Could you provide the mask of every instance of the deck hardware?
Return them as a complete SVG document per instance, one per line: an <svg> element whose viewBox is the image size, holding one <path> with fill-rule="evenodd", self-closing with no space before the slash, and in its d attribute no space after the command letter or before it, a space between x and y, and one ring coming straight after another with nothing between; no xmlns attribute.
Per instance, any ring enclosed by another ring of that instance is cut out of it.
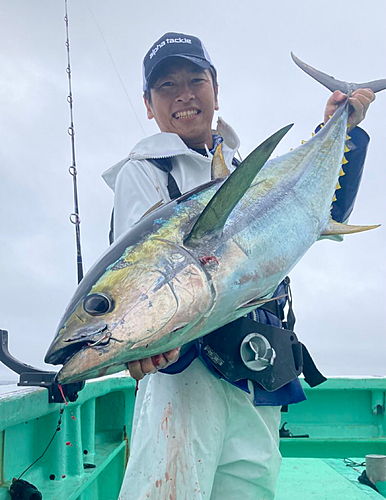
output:
<svg viewBox="0 0 386 500"><path fill-rule="evenodd" d="M63 403L63 397L56 381L56 372L52 371L44 371L21 362L15 358L9 353L8 346L8 331L0 329L0 361L9 368L20 376L17 386L32 387L44 387L48 389L49 403ZM62 389L67 400L71 402L76 401L79 391L83 389L84 385L84 381L75 383L65 384L61 384Z"/></svg>
<svg viewBox="0 0 386 500"><path fill-rule="evenodd" d="M359 477L358 476L358 481L362 484L366 485L378 492L378 490L374 483L369 479L367 475L366 471L365 469Z"/></svg>
<svg viewBox="0 0 386 500"><path fill-rule="evenodd" d="M343 460L346 465L346 467L350 467L356 470L355 467L364 467L366 466L366 462L355 462L355 461L351 459L346 457Z"/></svg>
<svg viewBox="0 0 386 500"><path fill-rule="evenodd" d="M32 484L24 480L14 478L9 490L10 492L11 499L41 500L42 496L41 492Z"/></svg>
<svg viewBox="0 0 386 500"><path fill-rule="evenodd" d="M375 488L382 496L386 496L386 455L374 454L367 454L366 457L366 474L371 483L374 484Z"/></svg>
<svg viewBox="0 0 386 500"><path fill-rule="evenodd" d="M279 431L279 437L282 438L308 438L311 437L307 434L299 435L294 435L290 430L285 428L285 427L287 424L287 422L284 422Z"/></svg>
<svg viewBox="0 0 386 500"><path fill-rule="evenodd" d="M376 389L371 391L371 397L372 413L375 415L383 415L385 411L385 394L384 390Z"/></svg>

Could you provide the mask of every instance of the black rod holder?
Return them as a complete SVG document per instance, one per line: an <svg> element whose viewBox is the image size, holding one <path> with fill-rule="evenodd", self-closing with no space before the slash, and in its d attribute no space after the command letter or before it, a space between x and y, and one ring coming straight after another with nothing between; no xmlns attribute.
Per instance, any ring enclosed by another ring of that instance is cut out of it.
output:
<svg viewBox="0 0 386 500"><path fill-rule="evenodd" d="M18 360L10 354L8 347L8 332L5 330L0 330L0 361L11 370L19 375L19 379L18 386L29 387L44 387L48 389L49 393L49 403L63 403L63 396L56 381L56 372L52 371L44 371L22 362ZM66 399L71 402L76 401L79 391L83 389L85 383L82 381L80 382L60 385Z"/></svg>

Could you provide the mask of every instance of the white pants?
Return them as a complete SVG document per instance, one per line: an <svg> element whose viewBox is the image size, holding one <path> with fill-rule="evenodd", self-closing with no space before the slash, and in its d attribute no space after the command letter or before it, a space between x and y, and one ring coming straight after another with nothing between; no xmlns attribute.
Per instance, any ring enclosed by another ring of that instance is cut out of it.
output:
<svg viewBox="0 0 386 500"><path fill-rule="evenodd" d="M146 377L140 382L135 409L129 462L119 498L123 500L273 500L281 461L278 445L279 438L280 407L254 407L252 396L213 375L200 360L196 359L185 371L176 375L157 373Z"/></svg>

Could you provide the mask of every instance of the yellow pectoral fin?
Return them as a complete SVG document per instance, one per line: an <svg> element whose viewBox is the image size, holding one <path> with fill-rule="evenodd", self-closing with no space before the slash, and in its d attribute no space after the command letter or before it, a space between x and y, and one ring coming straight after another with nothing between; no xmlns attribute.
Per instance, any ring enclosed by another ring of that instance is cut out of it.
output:
<svg viewBox="0 0 386 500"><path fill-rule="evenodd" d="M326 228L322 233L321 236L336 235L340 235L357 233L377 228L381 225L379 224L377 225L365 226L349 225L337 222L332 219L331 218Z"/></svg>

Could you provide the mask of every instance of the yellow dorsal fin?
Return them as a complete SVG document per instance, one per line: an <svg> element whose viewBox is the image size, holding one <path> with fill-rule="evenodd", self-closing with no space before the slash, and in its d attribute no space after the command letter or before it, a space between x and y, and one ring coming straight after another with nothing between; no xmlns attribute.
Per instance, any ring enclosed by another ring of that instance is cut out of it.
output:
<svg viewBox="0 0 386 500"><path fill-rule="evenodd" d="M225 162L222 151L222 143L220 143L218 147L217 147L213 156L211 167L212 173L212 179L216 179L223 178L229 175L230 172Z"/></svg>
<svg viewBox="0 0 386 500"><path fill-rule="evenodd" d="M163 205L163 200L159 200L159 201L146 211L143 215L139 220L141 220L151 213L152 212L157 209Z"/></svg>
<svg viewBox="0 0 386 500"><path fill-rule="evenodd" d="M262 298L257 298L253 299L242 305L238 307L238 309L242 309L252 307L257 307L269 302L271 302L277 300L281 298L287 297L288 294L282 294L284 295L277 296L270 298L266 299Z"/></svg>
<svg viewBox="0 0 386 500"><path fill-rule="evenodd" d="M357 233L374 229L381 225L362 226L342 224L337 222L330 218L328 225L322 233L321 236L332 235L340 235Z"/></svg>

